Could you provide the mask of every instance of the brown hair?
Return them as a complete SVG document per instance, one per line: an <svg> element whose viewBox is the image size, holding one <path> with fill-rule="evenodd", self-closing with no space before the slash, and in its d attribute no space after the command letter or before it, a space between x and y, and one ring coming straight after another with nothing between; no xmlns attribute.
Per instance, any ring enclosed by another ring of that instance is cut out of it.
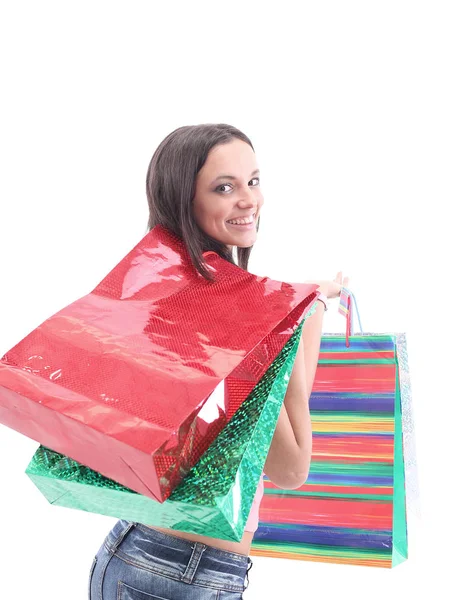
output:
<svg viewBox="0 0 454 600"><path fill-rule="evenodd" d="M222 124L204 124L180 127L165 137L154 152L148 168L146 182L146 191L149 209L148 231L159 224L173 233L183 240L194 266L200 274L210 281L215 280L207 268L202 253L211 250L230 262L234 263L233 254L230 249L204 232L195 221L192 208L192 202L195 194L197 174L203 166L211 149L216 145L228 143L236 138L249 144L254 151L251 140L243 133L231 125ZM239 266L246 271L252 247L237 249Z"/></svg>

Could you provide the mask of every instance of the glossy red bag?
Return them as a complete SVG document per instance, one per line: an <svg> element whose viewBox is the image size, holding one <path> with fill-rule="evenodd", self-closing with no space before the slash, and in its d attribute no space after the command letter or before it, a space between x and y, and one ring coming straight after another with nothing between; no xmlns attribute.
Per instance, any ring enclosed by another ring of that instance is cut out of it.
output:
<svg viewBox="0 0 454 600"><path fill-rule="evenodd" d="M91 292L50 317L4 355L0 362L0 422L137 492L163 502L213 441L288 341L318 295L316 285L284 283L253 275L209 251L204 257L217 282L208 282L194 269L184 244L160 225L148 233ZM224 381L226 393L211 394Z"/></svg>

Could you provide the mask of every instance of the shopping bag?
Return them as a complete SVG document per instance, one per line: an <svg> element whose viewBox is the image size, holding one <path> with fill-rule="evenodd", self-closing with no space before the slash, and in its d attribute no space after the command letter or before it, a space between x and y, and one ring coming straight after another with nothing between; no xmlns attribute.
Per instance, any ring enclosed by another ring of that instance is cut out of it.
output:
<svg viewBox="0 0 454 600"><path fill-rule="evenodd" d="M393 567L407 558L407 539L402 419L402 383L406 383L405 395L406 411L409 406L409 376L405 334L385 334L361 333L352 335L352 301L354 297L349 290L343 290L339 311L347 316L347 335L326 334L322 336L319 360L310 400L310 409L313 433L313 452L309 476L305 484L296 490L281 490L265 477L265 491L259 514L259 526L253 541L251 555L383 567Z"/></svg>
<svg viewBox="0 0 454 600"><path fill-rule="evenodd" d="M184 243L159 225L144 237L93 291L49 318L4 355L0 362L0 422L37 441L46 447L70 457L131 489L163 502L211 444L242 402L282 349L318 295L314 284L288 284L253 275L211 252L204 253L206 260L217 281L213 284L205 280L193 267ZM212 394L221 381L229 382L229 378L244 385L229 386L226 394Z"/></svg>
<svg viewBox="0 0 454 600"><path fill-rule="evenodd" d="M302 323L287 343L274 362L206 452L168 499L161 503L137 493L62 455L40 445L26 470L27 474L51 504L98 513L141 523L235 541L241 540L266 458L290 377L301 334Z"/></svg>

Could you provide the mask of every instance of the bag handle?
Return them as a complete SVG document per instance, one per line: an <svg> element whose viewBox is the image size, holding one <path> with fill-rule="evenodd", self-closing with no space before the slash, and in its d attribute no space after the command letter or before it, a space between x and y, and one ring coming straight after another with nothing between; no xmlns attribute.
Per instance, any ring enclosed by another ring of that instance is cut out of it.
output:
<svg viewBox="0 0 454 600"><path fill-rule="evenodd" d="M358 309L356 299L352 291L342 286L340 297L338 312L346 317L346 346L350 347L349 337L354 334L353 330L354 314L355 312L356 314L361 334L363 331ZM352 308L354 303L354 309Z"/></svg>

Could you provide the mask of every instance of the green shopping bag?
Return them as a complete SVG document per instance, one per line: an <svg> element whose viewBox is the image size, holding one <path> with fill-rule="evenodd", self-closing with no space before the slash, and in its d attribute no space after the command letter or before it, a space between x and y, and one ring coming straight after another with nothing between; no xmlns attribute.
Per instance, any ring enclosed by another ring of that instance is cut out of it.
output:
<svg viewBox="0 0 454 600"><path fill-rule="evenodd" d="M303 320L268 370L209 448L167 500L161 503L139 494L115 482L63 455L41 446L37 450L26 470L27 474L50 503L58 505L115 517L136 522L235 541L241 540L257 486L259 482L290 377L302 331Z"/></svg>

